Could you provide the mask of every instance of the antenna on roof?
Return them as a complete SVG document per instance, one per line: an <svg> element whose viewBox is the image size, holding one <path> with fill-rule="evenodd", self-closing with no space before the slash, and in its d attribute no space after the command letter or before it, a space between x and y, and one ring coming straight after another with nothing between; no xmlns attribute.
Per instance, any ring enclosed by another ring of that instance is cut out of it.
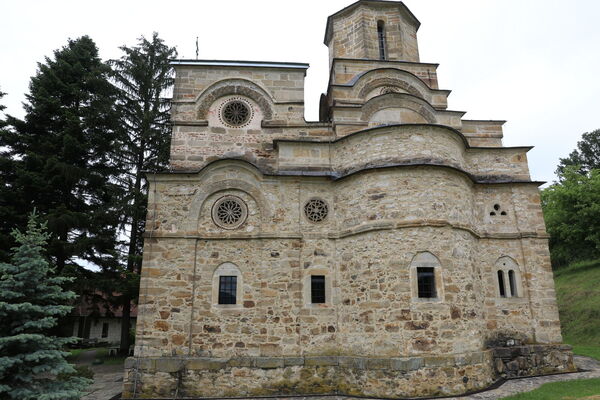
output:
<svg viewBox="0 0 600 400"><path fill-rule="evenodd" d="M197 36L196 38L196 60L198 60L199 51L198 38Z"/></svg>

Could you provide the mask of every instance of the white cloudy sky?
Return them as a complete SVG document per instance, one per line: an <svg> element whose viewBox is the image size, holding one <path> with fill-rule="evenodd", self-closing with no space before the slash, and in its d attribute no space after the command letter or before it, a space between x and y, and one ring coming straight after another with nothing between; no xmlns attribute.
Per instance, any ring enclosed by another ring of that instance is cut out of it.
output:
<svg viewBox="0 0 600 400"><path fill-rule="evenodd" d="M600 128L600 1L593 0L404 0L406 4L422 23L419 35L421 61L440 63L438 73L440 88L453 90L449 100L449 108L468 112L466 119L506 119L504 145L535 145L529 156L533 179L551 181L559 157L564 157L574 148L582 133ZM201 0L191 1L119 0L92 1L60 0L3 0L1 9L0 40L0 88L9 94L2 100L10 114L22 117L21 103L38 62L66 43L67 39L87 34L95 40L104 59L115 58L121 55L117 46L134 44L137 37L157 31L169 44L177 47L181 58L195 58L195 37L199 37L201 59L254 60L307 62L311 65L306 80L306 120L317 120L319 95L327 89L327 49L322 43L327 16L350 4L353 0L244 0Z"/></svg>

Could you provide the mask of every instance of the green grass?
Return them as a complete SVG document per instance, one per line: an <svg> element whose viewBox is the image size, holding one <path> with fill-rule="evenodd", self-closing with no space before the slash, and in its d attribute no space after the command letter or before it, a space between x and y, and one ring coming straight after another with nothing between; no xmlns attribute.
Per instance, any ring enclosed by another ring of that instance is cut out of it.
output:
<svg viewBox="0 0 600 400"><path fill-rule="evenodd" d="M562 400L583 399L587 398L596 400L600 398L600 378L587 379L559 382L547 383L532 391L519 394L503 398L503 400ZM589 398L590 395L594 397Z"/></svg>
<svg viewBox="0 0 600 400"><path fill-rule="evenodd" d="M565 343L572 344L574 354L588 356L600 360L600 260L576 263L564 268L554 271L554 277L563 336ZM508 400L572 400L577 399L600 400L600 378L548 383L535 390L504 398Z"/></svg>
<svg viewBox="0 0 600 400"><path fill-rule="evenodd" d="M575 354L590 356L600 360L600 260L576 263L558 270L554 272L558 304L564 341L572 345Z"/></svg>
<svg viewBox="0 0 600 400"><path fill-rule="evenodd" d="M104 347L97 347L99 348L76 349L70 350L70 354L67 358L69 362L76 362L80 355L85 352L92 351L96 350L96 358L102 360L102 364L107 365L122 365L126 357L122 356L108 356L108 348Z"/></svg>

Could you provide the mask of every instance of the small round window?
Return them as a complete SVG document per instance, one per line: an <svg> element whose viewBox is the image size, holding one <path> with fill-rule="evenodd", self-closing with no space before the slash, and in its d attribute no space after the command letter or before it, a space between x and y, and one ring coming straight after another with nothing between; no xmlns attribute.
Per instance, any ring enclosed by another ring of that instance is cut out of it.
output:
<svg viewBox="0 0 600 400"><path fill-rule="evenodd" d="M252 117L253 113L251 105L246 101L240 98L233 98L221 104L219 115L222 123L227 126L239 128L248 125Z"/></svg>
<svg viewBox="0 0 600 400"><path fill-rule="evenodd" d="M226 229L235 229L242 225L245 221L248 213L246 204L239 198L235 196L226 196L216 201L212 208L212 218L215 224L220 227Z"/></svg>
<svg viewBox="0 0 600 400"><path fill-rule="evenodd" d="M324 221L327 217L328 213L328 206L326 202L320 199L311 199L305 204L304 209L305 214L308 219L312 222L320 222Z"/></svg>

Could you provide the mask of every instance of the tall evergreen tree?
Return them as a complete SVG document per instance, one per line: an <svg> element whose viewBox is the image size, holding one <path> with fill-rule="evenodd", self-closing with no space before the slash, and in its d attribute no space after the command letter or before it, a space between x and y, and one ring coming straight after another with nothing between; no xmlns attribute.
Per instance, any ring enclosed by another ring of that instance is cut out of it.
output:
<svg viewBox="0 0 600 400"><path fill-rule="evenodd" d="M11 165L10 191L0 192L0 204L9 204L21 220L16 222L18 226L24 226L27 214L35 207L45 216L50 234L48 253L59 274L67 264L74 265L76 259L83 259L98 265L114 265L117 261L115 251L118 217L113 204L119 188L110 180L116 173L115 154L118 120L115 108L116 91L109 81L110 68L100 60L96 46L89 37L84 36L75 40L69 40L66 46L54 52L54 57L38 65L38 72L31 80L27 101L24 105L26 115L24 120L8 117L11 128L0 135L1 158Z"/></svg>
<svg viewBox="0 0 600 400"><path fill-rule="evenodd" d="M0 398L5 399L32 400L62 400L79 399L83 388L88 384L88 380L75 376L68 376L75 371L72 365L68 364L64 357L69 353L60 350L73 338L61 338L50 336L48 332L57 324L57 317L66 315L72 309L67 304L75 297L74 293L63 291L62 286L68 278L53 276L52 268L43 256L43 249L49 236L45 231L45 225L39 226L34 213L29 218L25 234L14 230L13 235L18 247L13 248L12 263L0 263L0 353ZM66 378L58 378L58 374L68 374Z"/></svg>
<svg viewBox="0 0 600 400"><path fill-rule="evenodd" d="M168 61L176 56L175 48L167 46L159 37L157 33L153 33L151 40L141 37L136 46L131 47L123 46L119 48L123 51L122 57L109 62L113 69L113 80L119 91L119 109L122 115L121 124L125 129L120 152L123 169L119 181L125 195L123 199L122 223L128 233L127 260L125 273L128 279L121 281L128 283L119 287L120 296L119 302L123 307L123 316L121 338L121 351L126 353L130 344L129 327L130 306L133 299L137 299L139 288L138 276L141 270L141 258L147 206L147 187L143 178L145 172L164 170L168 163L171 128L169 121L170 103L165 94L173 85L172 68Z"/></svg>
<svg viewBox="0 0 600 400"><path fill-rule="evenodd" d="M15 202L12 198L12 188L15 177L15 167L12 158L6 155L7 149L0 146L0 262L10 260L10 248L14 245L14 241L10 233L17 221L21 220L15 207ZM9 130L8 125L2 116L0 116L0 144L4 135L8 134ZM0 89L0 100L6 95ZM0 112L4 111L5 107L0 102Z"/></svg>

